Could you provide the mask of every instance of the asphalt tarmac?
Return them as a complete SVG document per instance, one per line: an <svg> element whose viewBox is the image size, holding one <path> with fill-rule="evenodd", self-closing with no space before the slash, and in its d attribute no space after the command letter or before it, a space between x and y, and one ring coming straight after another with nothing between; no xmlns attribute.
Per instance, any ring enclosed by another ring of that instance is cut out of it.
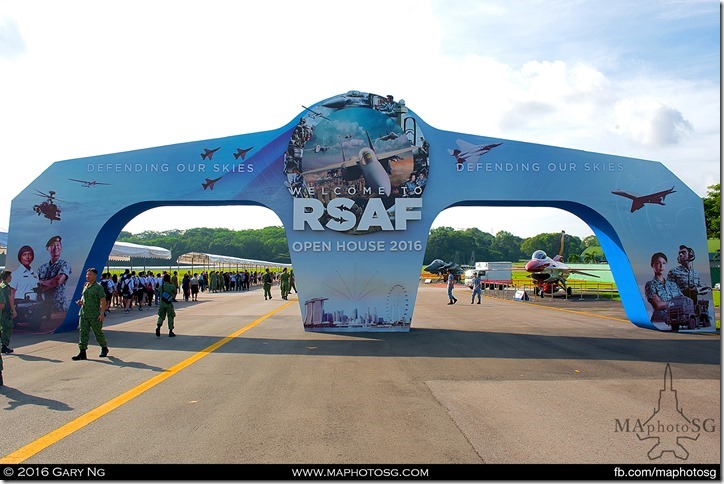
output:
<svg viewBox="0 0 724 484"><path fill-rule="evenodd" d="M676 334L640 329L628 322L619 303L593 297L520 301L489 294L478 304L470 304L470 291L462 286L455 291L460 302L449 307L444 286L420 284L410 333L305 333L296 295L283 302L274 286L274 300L264 301L261 290L217 294L201 293L198 302L177 303L176 338L154 336L156 309L125 314L115 308L104 325L111 356L102 359L92 334L87 361L70 361L77 352L77 332L43 335L15 334L10 342L16 353L5 355L5 386L0 388L0 463L32 464L93 463L442 464L604 463L629 464L720 464L721 455L721 350L719 334Z"/></svg>

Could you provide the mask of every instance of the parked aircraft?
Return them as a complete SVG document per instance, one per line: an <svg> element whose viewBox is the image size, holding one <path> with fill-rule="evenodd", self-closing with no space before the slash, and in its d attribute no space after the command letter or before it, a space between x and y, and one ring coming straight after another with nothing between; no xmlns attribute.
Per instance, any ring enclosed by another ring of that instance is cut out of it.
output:
<svg viewBox="0 0 724 484"><path fill-rule="evenodd" d="M453 262L446 262L440 259L434 259L429 265L424 268L424 271L432 274L441 275L445 274L449 271L452 270L454 274L458 275L464 272L462 268L457 264Z"/></svg>
<svg viewBox="0 0 724 484"><path fill-rule="evenodd" d="M611 193L631 199L632 203L630 211L632 213L639 209L643 208L644 204L654 204L665 205L664 202L666 196L675 192L673 185L671 189L670 189L642 196L636 196L620 190L612 191Z"/></svg>
<svg viewBox="0 0 724 484"><path fill-rule="evenodd" d="M494 148L499 146L503 143L496 143L485 145L477 145L458 139L457 142L459 149L448 149L448 153L456 158L456 163L459 165L465 162L475 163L483 155L487 153Z"/></svg>
<svg viewBox="0 0 724 484"><path fill-rule="evenodd" d="M202 159L206 159L211 160L213 157L214 153L220 149L220 146L219 148L213 149L204 149L204 153L201 154Z"/></svg>
<svg viewBox="0 0 724 484"><path fill-rule="evenodd" d="M337 163L320 168L309 170L302 173L303 177L309 174L331 171L341 169L342 176L346 181L356 180L363 176L367 187L371 188L373 193L389 196L391 195L391 182L389 176L390 171L389 166L389 161L395 157L404 153L412 151L412 146L379 154L375 152L368 132L367 134L368 143L369 147L365 147L359 150L358 156L346 159L342 150L342 161Z"/></svg>
<svg viewBox="0 0 724 484"><path fill-rule="evenodd" d="M244 160L247 153L253 149L253 145L252 147L246 149L238 148L236 153L233 153L235 159L239 159L240 157L243 161Z"/></svg>
<svg viewBox="0 0 724 484"><path fill-rule="evenodd" d="M204 190L209 189L209 190L213 190L216 182L217 182L223 177L219 177L215 179L205 178L206 182L201 184Z"/></svg>
<svg viewBox="0 0 724 484"><path fill-rule="evenodd" d="M111 185L108 183L97 182L96 180L92 180L88 181L88 180L73 179L69 179L69 180L78 182L82 184L82 187L92 187L98 185Z"/></svg>
<svg viewBox="0 0 724 484"><path fill-rule="evenodd" d="M563 262L563 253L565 233L562 230L558 253L554 258L550 258L545 251L539 249L533 253L530 261L526 263L525 269L530 275L530 276L538 285L536 292L540 292L541 296L545 292L551 293L556 292L559 287L563 287L570 296L571 292L570 288L566 286L567 278L572 274L580 274L598 278L598 275L572 268L567 265Z"/></svg>

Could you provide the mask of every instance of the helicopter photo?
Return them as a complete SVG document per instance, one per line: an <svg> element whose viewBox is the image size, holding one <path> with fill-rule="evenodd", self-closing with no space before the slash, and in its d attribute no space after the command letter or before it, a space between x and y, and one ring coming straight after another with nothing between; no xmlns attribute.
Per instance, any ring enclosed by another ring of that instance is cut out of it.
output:
<svg viewBox="0 0 724 484"><path fill-rule="evenodd" d="M49 219L51 224L55 220L60 220L60 216L61 210L55 202L56 201L63 201L55 198L55 191L50 190L47 194L36 189L36 196L44 197L46 200L39 204L34 205L33 209L39 217L42 214L45 218Z"/></svg>

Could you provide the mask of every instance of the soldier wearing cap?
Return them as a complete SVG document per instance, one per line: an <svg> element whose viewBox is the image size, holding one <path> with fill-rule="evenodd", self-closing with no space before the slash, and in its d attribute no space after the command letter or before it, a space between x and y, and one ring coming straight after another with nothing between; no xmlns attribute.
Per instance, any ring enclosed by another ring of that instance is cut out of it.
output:
<svg viewBox="0 0 724 484"><path fill-rule="evenodd" d="M65 289L66 283L71 273L71 268L68 262L60 258L62 250L62 238L58 235L50 238L46 244L46 248L49 254L50 260L39 267L38 271L39 287L46 292L46 297L52 301L54 310L68 311L68 304L65 294Z"/></svg>
<svg viewBox="0 0 724 484"><path fill-rule="evenodd" d="M97 280L97 270L89 267L86 271L86 282L83 287L81 299L75 302L80 306L79 317L80 315L79 330L80 334L79 343L79 354L71 358L74 360L86 360L87 356L86 352L88 345L90 330L92 329L97 342L102 348L101 352L99 356L104 357L108 356L108 348L106 339L102 330L103 323L107 306L105 291Z"/></svg>

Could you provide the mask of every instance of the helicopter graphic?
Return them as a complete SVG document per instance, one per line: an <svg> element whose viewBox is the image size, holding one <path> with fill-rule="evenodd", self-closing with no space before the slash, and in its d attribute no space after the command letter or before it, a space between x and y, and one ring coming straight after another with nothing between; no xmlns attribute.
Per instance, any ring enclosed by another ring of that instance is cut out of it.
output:
<svg viewBox="0 0 724 484"><path fill-rule="evenodd" d="M42 214L45 218L49 219L51 224L55 220L60 220L60 216L61 210L55 202L56 201L63 201L55 198L55 191L50 190L47 194L36 189L36 196L44 197L46 200L39 204L34 205L33 209L39 217Z"/></svg>

